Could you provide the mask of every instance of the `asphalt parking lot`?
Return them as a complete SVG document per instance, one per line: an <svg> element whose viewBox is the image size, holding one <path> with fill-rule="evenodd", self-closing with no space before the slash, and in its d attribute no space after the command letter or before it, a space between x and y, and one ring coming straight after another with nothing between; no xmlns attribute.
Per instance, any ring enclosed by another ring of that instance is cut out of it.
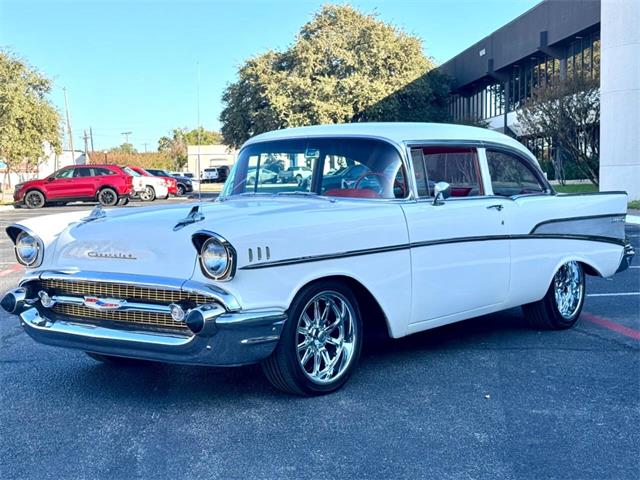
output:
<svg viewBox="0 0 640 480"><path fill-rule="evenodd" d="M634 267L609 280L589 277L583 316L575 328L557 333L529 330L519 309L482 317L368 348L357 372L344 389L327 397L304 399L275 392L256 366L229 369L162 365L116 367L100 364L81 353L36 344L23 332L16 319L0 312L0 478L295 478L513 478L640 479L640 263L636 257ZM0 291L14 287L20 276L9 241L3 235L0 241ZM25 210L0 211L0 228L35 213ZM640 227L627 225L627 234L640 251ZM36 214L49 214L80 207L44 209Z"/></svg>

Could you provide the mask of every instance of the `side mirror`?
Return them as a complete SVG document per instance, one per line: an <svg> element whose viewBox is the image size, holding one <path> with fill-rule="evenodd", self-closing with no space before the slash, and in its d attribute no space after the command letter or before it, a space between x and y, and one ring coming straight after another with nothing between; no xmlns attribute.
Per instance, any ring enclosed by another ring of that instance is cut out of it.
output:
<svg viewBox="0 0 640 480"><path fill-rule="evenodd" d="M50 176L46 178L47 183L48 182L50 182L56 179L55 178L54 176Z"/></svg>
<svg viewBox="0 0 640 480"><path fill-rule="evenodd" d="M446 182L437 182L434 187L434 197L433 204L435 206L444 204L444 200L450 197L450 185Z"/></svg>

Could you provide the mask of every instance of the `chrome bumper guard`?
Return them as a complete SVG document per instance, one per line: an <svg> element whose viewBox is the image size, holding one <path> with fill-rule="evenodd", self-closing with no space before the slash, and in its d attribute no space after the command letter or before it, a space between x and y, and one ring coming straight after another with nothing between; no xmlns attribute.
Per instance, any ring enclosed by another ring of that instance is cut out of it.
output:
<svg viewBox="0 0 640 480"><path fill-rule="evenodd" d="M631 264L632 260L635 255L635 250L631 243L627 242L624 247L624 249L621 261L616 273L619 273L628 269Z"/></svg>
<svg viewBox="0 0 640 480"><path fill-rule="evenodd" d="M52 272L31 272L21 283L20 287L7 293L0 303L5 310L18 316L25 331L36 341L49 345L75 349L107 355L136 358L171 363L222 366L238 365L255 363L268 357L277 346L286 317L283 309L241 310L235 299L214 287L214 291L206 289L212 299L211 303L202 305L190 311L185 320L188 327L182 330L149 329L130 325L114 325L115 322L87 320L62 315L44 306L41 300L28 292L28 282L38 278L50 278ZM162 305L138 304L129 304L124 308L139 309L156 308L164 310L168 307ZM73 303L81 300L73 297L52 296L51 301L63 303ZM201 285L188 284L186 288L206 291ZM91 275L70 275L77 278L82 276L89 279ZM153 282L154 286L168 286L159 282ZM55 272L56 276L61 275L67 276L61 272ZM122 282L123 278L118 275L117 281ZM198 328L194 328L189 322L195 323Z"/></svg>

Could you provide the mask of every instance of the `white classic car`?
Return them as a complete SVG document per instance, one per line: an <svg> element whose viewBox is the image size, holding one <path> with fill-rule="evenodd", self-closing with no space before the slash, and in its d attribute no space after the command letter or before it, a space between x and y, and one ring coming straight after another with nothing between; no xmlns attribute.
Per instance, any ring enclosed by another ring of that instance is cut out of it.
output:
<svg viewBox="0 0 640 480"><path fill-rule="evenodd" d="M559 195L547 182L534 156L517 141L496 132L469 127L438 124L360 124L297 128L258 135L245 144L218 200L196 204L59 214L27 220L7 228L20 263L29 267L18 287L3 298L2 307L19 316L26 332L41 343L83 350L95 359L114 362L128 358L188 364L233 365L261 362L268 378L280 390L314 396L342 387L355 369L366 332L380 326L394 338L520 305L534 328L561 329L573 326L580 314L585 296L585 274L608 277L628 267L634 252L625 239L626 193L616 192L582 195ZM274 160L311 167L312 175L304 185L261 183L255 173Z"/></svg>

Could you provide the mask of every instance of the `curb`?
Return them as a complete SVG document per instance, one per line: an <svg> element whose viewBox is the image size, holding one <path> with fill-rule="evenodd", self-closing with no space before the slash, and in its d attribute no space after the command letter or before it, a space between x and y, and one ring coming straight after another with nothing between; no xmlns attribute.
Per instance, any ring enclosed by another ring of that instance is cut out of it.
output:
<svg viewBox="0 0 640 480"><path fill-rule="evenodd" d="M12 205L0 205L0 211L5 211L14 210L14 206Z"/></svg>

